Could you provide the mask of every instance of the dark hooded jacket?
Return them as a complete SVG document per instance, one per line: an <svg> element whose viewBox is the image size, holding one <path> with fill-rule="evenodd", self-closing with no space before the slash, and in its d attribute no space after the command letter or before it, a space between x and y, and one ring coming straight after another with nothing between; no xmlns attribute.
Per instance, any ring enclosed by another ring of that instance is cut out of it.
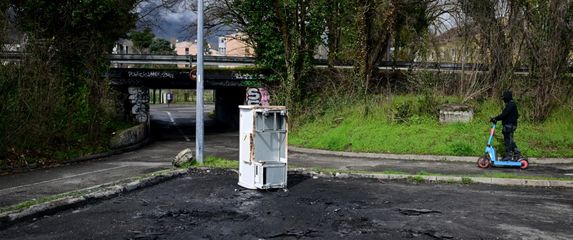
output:
<svg viewBox="0 0 573 240"><path fill-rule="evenodd" d="M519 116L518 112L517 107L513 100L511 91L504 91L502 95L502 98L505 103L505 106L501 114L493 118L496 122L497 121L501 120L503 125L512 125L517 126L517 121Z"/></svg>

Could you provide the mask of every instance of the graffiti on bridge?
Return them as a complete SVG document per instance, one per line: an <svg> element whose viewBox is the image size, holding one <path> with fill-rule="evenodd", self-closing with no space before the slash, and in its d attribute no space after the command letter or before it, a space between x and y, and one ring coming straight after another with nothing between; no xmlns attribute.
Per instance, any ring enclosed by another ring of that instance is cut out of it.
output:
<svg viewBox="0 0 573 240"><path fill-rule="evenodd" d="M171 79L175 79L175 73L171 72L151 71L128 71L128 77L133 78L152 78Z"/></svg>
<svg viewBox="0 0 573 240"><path fill-rule="evenodd" d="M258 74L244 73L234 73L233 75L233 79L240 80L258 80L263 79L266 77L262 74Z"/></svg>
<svg viewBox="0 0 573 240"><path fill-rule="evenodd" d="M246 95L246 105L255 105L268 106L269 104L269 98L270 100L269 92L264 88L247 88Z"/></svg>
<svg viewBox="0 0 573 240"><path fill-rule="evenodd" d="M149 92L147 88L143 87L129 87L128 90L130 103L132 104L131 111L134 117L135 121L142 123L147 122L149 115Z"/></svg>

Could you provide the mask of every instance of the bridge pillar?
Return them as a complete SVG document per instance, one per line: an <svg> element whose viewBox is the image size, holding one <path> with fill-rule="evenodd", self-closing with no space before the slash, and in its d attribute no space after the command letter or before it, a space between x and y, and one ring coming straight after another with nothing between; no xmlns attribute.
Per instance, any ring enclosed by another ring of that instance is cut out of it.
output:
<svg viewBox="0 0 573 240"><path fill-rule="evenodd" d="M129 87L128 89L130 104L131 102L131 113L135 122L144 123L149 120L149 90L147 87Z"/></svg>
<svg viewBox="0 0 573 240"><path fill-rule="evenodd" d="M219 88L215 89L215 120L220 124L233 128L239 128L239 111L238 106L244 104L245 98L245 88L231 88Z"/></svg>
<svg viewBox="0 0 573 240"><path fill-rule="evenodd" d="M116 87L117 93L118 104L117 106L124 120L132 122L144 123L149 120L149 90L147 87L135 86L128 87Z"/></svg>

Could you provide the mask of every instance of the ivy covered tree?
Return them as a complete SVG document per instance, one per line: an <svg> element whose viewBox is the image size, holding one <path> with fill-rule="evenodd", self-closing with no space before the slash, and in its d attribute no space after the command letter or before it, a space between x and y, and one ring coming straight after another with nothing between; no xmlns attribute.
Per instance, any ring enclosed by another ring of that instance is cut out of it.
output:
<svg viewBox="0 0 573 240"><path fill-rule="evenodd" d="M313 68L313 56L324 32L325 5L323 0L286 0L269 2L264 0L238 0L232 1L224 0L228 12L234 17L227 22L240 25L240 29L244 30L254 46L258 64L263 67L271 69L274 73L270 80L280 81L281 90L277 97L284 103L292 107L301 97L305 82Z"/></svg>

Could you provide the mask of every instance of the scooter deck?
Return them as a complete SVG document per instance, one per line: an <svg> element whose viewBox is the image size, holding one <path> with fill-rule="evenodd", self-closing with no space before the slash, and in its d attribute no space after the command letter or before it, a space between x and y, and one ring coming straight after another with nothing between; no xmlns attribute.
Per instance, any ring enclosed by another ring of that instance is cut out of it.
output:
<svg viewBox="0 0 573 240"><path fill-rule="evenodd" d="M499 161L492 161L492 165L496 167L521 167L522 163L519 161L501 161L497 160Z"/></svg>

